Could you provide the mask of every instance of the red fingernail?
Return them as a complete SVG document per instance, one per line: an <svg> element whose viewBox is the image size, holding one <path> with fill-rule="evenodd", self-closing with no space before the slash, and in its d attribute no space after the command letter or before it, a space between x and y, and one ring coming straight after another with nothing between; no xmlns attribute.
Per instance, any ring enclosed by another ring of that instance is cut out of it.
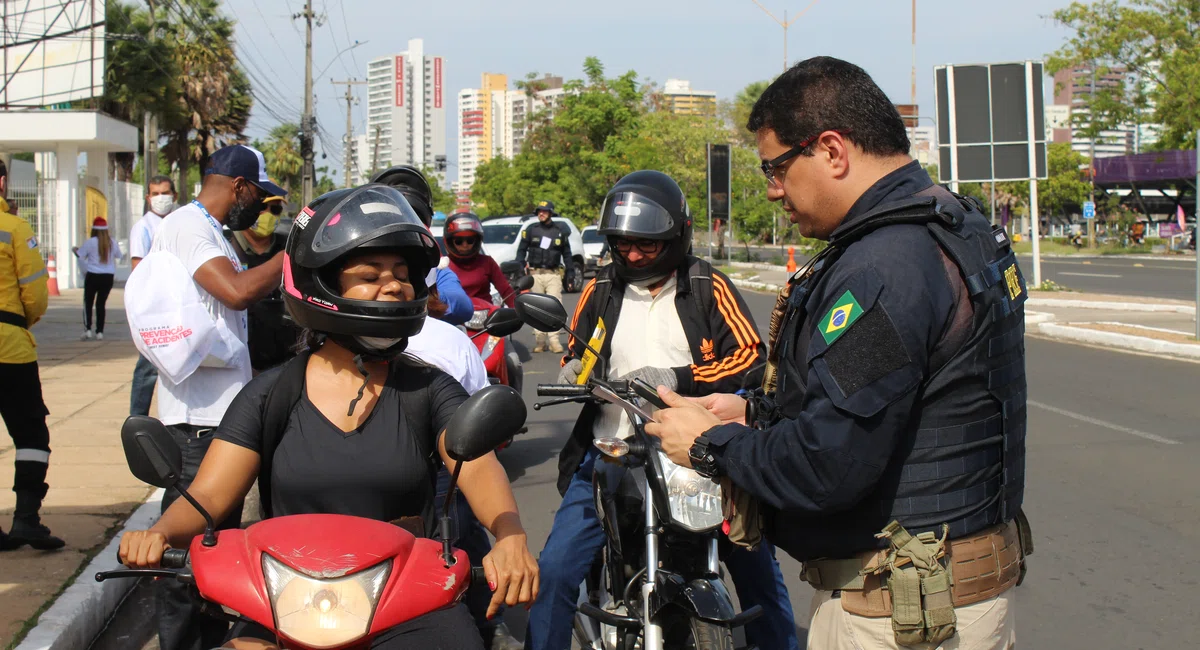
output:
<svg viewBox="0 0 1200 650"><path fill-rule="evenodd" d="M493 581L489 581L488 584L490 590L495 591L496 587L496 585Z"/></svg>

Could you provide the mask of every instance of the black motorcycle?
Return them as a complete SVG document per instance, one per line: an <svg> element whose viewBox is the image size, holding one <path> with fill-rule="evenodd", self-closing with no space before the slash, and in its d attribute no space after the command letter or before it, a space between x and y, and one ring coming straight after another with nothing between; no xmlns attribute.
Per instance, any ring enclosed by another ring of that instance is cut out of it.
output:
<svg viewBox="0 0 1200 650"><path fill-rule="evenodd" d="M593 477L594 500L607 540L601 556L585 582L574 623L575 639L583 649L594 650L661 650L665 648L689 648L695 650L734 650L733 630L755 619L762 611L758 606L738 614L722 577L717 544L723 519L721 484L672 462L641 428L651 415L642 404L645 400L663 407L653 389L643 382L602 381L590 378L585 384L538 384L538 396L559 398L534 405L535 409L566 403L603 402L616 404L627 411L636 431L632 439L602 438L593 442L606 459L598 459ZM566 326L566 312L556 299L542 294L526 294L517 298L517 313L528 324L541 331L556 331Z"/></svg>

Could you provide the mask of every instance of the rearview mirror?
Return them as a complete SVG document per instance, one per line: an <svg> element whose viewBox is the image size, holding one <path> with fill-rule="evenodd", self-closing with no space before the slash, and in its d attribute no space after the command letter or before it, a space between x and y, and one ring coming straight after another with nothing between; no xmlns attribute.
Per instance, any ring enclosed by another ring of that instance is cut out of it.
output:
<svg viewBox="0 0 1200 650"><path fill-rule="evenodd" d="M544 332L556 332L564 328L567 320L567 314L561 302L556 298L547 294L527 293L517 297L515 301L516 312L522 321L537 330Z"/></svg>
<svg viewBox="0 0 1200 650"><path fill-rule="evenodd" d="M510 260L500 264L501 271L506 275L515 275L524 271L524 267L523 264L514 260Z"/></svg>
<svg viewBox="0 0 1200 650"><path fill-rule="evenodd" d="M168 488L179 482L182 471L182 455L180 449L164 425L157 419L145 416L129 416L123 425L121 431L122 443L128 466L135 477L146 483L157 487Z"/></svg>
<svg viewBox="0 0 1200 650"><path fill-rule="evenodd" d="M516 291L521 292L527 291L533 288L534 284L534 278L530 275L526 275L518 279L513 286Z"/></svg>
<svg viewBox="0 0 1200 650"><path fill-rule="evenodd" d="M527 413L526 405L518 392L510 387L496 383L478 391L459 407L446 429L445 446L447 454L456 461L467 462L486 455L517 434L525 422Z"/></svg>
<svg viewBox="0 0 1200 650"><path fill-rule="evenodd" d="M484 326L489 335L497 337L504 337L515 333L521 329L523 323L514 309L506 308L501 308L492 312L485 321Z"/></svg>

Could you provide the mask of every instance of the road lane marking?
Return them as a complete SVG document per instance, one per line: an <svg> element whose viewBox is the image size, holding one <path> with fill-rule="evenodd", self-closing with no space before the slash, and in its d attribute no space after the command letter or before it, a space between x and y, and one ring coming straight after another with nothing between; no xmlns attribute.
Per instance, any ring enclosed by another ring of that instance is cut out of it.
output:
<svg viewBox="0 0 1200 650"><path fill-rule="evenodd" d="M1181 442L1153 434L1115 424L1035 401L1027 400L1027 405L1043 409L1054 413L1090 424L1107 428L1155 442L1171 445L1182 444Z"/></svg>
<svg viewBox="0 0 1200 650"><path fill-rule="evenodd" d="M1144 264L1140 263L1135 263L1134 266L1136 268L1144 268L1145 266Z"/></svg>
<svg viewBox="0 0 1200 650"><path fill-rule="evenodd" d="M1121 278L1123 275L1115 274L1087 273L1076 272L1059 272L1058 275L1090 277L1107 278Z"/></svg>
<svg viewBox="0 0 1200 650"><path fill-rule="evenodd" d="M1093 263L1090 261L1083 261L1082 264L1087 265L1089 265Z"/></svg>

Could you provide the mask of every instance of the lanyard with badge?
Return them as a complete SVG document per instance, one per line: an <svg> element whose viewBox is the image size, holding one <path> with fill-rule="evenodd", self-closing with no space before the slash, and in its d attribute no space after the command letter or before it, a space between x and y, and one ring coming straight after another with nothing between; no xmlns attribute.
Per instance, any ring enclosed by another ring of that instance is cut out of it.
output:
<svg viewBox="0 0 1200 650"><path fill-rule="evenodd" d="M247 270L247 266L236 256L236 252L225 238L220 225L204 206L198 200L194 199L190 202L197 207L207 219L217 232L219 240L226 251L226 255L238 273ZM248 326L247 311L240 311L242 331L245 332Z"/></svg>
<svg viewBox="0 0 1200 650"><path fill-rule="evenodd" d="M230 253L231 249L223 234L222 227L202 204L198 200L194 199L190 202L199 209L216 231L220 241L225 242L226 256L240 273L247 270L247 266L236 256L236 252Z"/></svg>

